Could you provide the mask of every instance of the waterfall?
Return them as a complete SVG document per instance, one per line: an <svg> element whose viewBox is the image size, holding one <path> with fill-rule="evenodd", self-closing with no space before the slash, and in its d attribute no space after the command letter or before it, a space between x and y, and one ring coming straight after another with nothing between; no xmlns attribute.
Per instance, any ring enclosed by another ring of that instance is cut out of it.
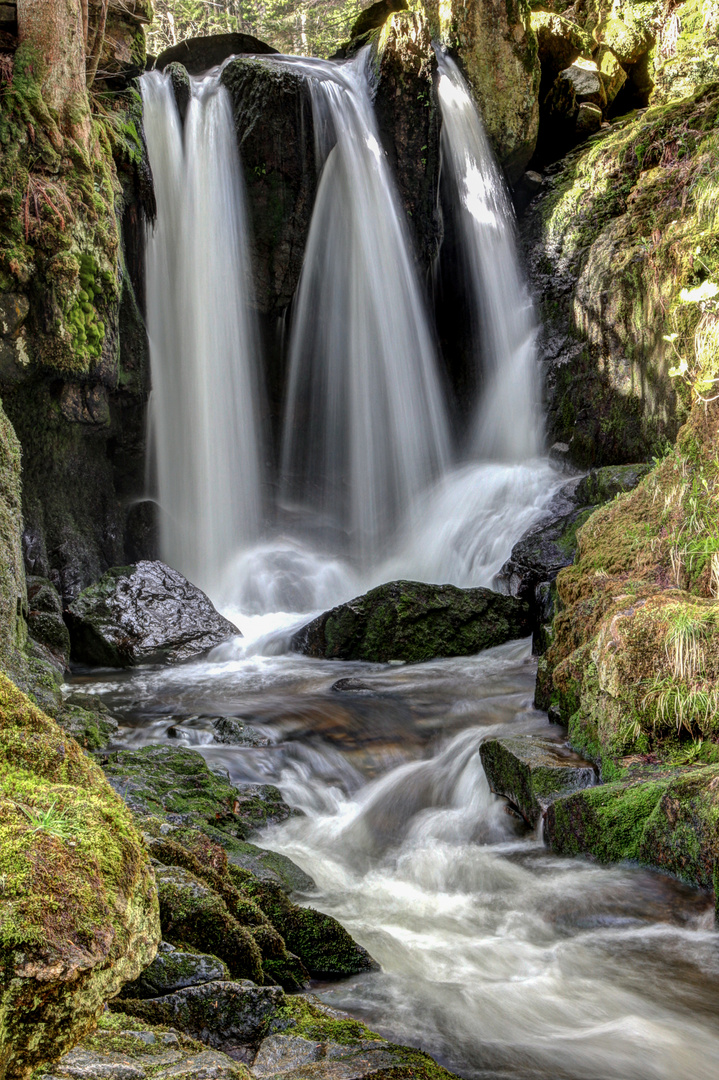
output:
<svg viewBox="0 0 719 1080"><path fill-rule="evenodd" d="M194 79L183 132L169 76L154 71L141 77L145 130L157 201L157 220L147 239L147 304L152 376L151 438L156 460L162 558L209 592L215 589L230 555L257 537L261 526L260 389L258 336L254 318L247 255L247 228L242 181L230 99L216 72Z"/></svg>
<svg viewBox="0 0 719 1080"><path fill-rule="evenodd" d="M537 363L535 350L536 324L531 300L517 256L513 210L503 177L495 161L479 115L457 65L440 48L436 49L440 75L438 90L442 119L441 147L443 172L447 174L452 194L450 202L457 223L466 280L476 318L473 333L476 366L481 374L482 390L475 411L470 440L471 455L479 460L521 462L539 455L542 442Z"/></svg>
<svg viewBox="0 0 719 1080"><path fill-rule="evenodd" d="M364 54L350 64L339 65L317 60L283 60L306 74L312 97L318 163L322 167L291 330L288 385L282 448L281 498L285 507L318 523L327 537L341 537L347 553L369 565L413 499L444 471L448 456L448 425L432 339L410 252L410 243L390 172L381 148L369 92Z"/></svg>

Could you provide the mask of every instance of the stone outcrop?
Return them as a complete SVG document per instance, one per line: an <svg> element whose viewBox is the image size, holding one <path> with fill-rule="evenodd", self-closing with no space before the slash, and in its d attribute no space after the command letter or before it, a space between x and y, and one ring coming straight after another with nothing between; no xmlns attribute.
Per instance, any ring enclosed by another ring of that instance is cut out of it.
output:
<svg viewBox="0 0 719 1080"><path fill-rule="evenodd" d="M318 658L384 662L398 660L417 662L443 657L470 655L528 634L531 628L529 606L522 601L481 588L460 589L450 585L439 586L415 582L399 581L382 585L319 616L296 634L292 644L296 650Z"/></svg>
<svg viewBox="0 0 719 1080"><path fill-rule="evenodd" d="M2 974L0 981L0 1059L5 1077L23 1080L39 1065L62 1054L93 1026L105 1002L152 960L161 935L154 877L144 846L121 799L110 788L100 770L56 724L36 708L4 675L0 675L0 703L2 794L1 800L3 901L0 931Z"/></svg>
<svg viewBox="0 0 719 1080"><path fill-rule="evenodd" d="M535 826L554 800L571 792L591 787L597 782L593 764L581 758L568 747L554 740L530 735L510 737L485 740L480 747L480 757L491 790L496 794L503 796L530 826Z"/></svg>
<svg viewBox="0 0 719 1080"><path fill-rule="evenodd" d="M127 667L145 663L177 663L198 657L239 632L235 626L218 613L207 596L175 570L160 562L142 561L131 566L114 568L108 571L99 582L83 591L67 610L73 658L82 663L116 667Z"/></svg>
<svg viewBox="0 0 719 1080"><path fill-rule="evenodd" d="M165 50L157 57L154 65L156 69L163 70L169 65L175 63L181 64L191 75L197 75L219 65L233 55L263 55L276 54L277 50L251 35L242 33L225 33L187 39Z"/></svg>
<svg viewBox="0 0 719 1080"><path fill-rule="evenodd" d="M646 460L674 437L687 414L685 381L671 373L695 353L695 333L703 314L700 303L684 302L681 293L715 273L713 248L700 240L716 230L703 185L712 183L706 168L714 150L714 127L719 110L718 83L684 101L656 107L615 125L590 148L576 151L548 178L525 218L524 231L532 282L544 315L540 352L544 363L550 440L568 445L568 457L580 467ZM690 128L690 143L683 142Z"/></svg>

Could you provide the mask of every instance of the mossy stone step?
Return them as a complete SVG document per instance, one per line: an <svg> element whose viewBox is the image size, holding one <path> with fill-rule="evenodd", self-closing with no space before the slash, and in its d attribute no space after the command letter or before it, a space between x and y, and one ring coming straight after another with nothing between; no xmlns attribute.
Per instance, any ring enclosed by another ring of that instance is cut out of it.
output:
<svg viewBox="0 0 719 1080"><path fill-rule="evenodd" d="M553 800L572 791L593 786L597 780L594 766L560 743L540 736L520 735L488 740L480 745L480 755L490 788L494 793L505 797L530 825L535 826Z"/></svg>

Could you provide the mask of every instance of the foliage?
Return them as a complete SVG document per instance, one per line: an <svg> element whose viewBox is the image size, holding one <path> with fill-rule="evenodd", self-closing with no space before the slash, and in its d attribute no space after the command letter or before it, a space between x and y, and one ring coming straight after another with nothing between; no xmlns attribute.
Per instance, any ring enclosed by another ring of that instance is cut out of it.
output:
<svg viewBox="0 0 719 1080"><path fill-rule="evenodd" d="M286 0L154 0L155 17L148 33L148 48L154 55L186 38L220 33L235 32L251 34L287 54L328 56L336 50L339 44L349 38L351 27L365 3L359 0Z"/></svg>

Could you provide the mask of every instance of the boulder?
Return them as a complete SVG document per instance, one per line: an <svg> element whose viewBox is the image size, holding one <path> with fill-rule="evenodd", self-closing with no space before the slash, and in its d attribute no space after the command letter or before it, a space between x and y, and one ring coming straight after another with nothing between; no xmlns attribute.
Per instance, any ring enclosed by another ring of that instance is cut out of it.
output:
<svg viewBox="0 0 719 1080"><path fill-rule="evenodd" d="M626 781L606 784L559 799L550 806L546 814L545 836L553 850L562 855L588 854L601 862L632 860L662 870L690 884L708 889L712 887L714 868L719 858L719 765L671 771L649 770L650 778L636 777Z"/></svg>
<svg viewBox="0 0 719 1080"><path fill-rule="evenodd" d="M537 35L538 53L541 66L543 83L551 83L561 71L567 68L580 57L591 57L594 46L592 36L576 23L559 14L546 11L532 11L530 18L532 28Z"/></svg>
<svg viewBox="0 0 719 1080"><path fill-rule="evenodd" d="M587 103L579 104L575 121L575 134L578 141L582 141L600 130L602 123L603 117L601 108L595 104Z"/></svg>
<svg viewBox="0 0 719 1080"><path fill-rule="evenodd" d="M170 63L181 63L191 75L197 75L224 62L231 56L246 54L266 55L277 54L277 50L251 35L240 33L225 33L187 39L161 52L155 62L155 69L163 71Z"/></svg>
<svg viewBox="0 0 719 1080"><path fill-rule="evenodd" d="M57 723L86 750L95 751L103 749L114 737L119 727L118 721L109 713L102 698L97 695L75 692L64 698L56 716Z"/></svg>
<svg viewBox="0 0 719 1080"><path fill-rule="evenodd" d="M624 85L627 79L627 72L609 47L602 45L598 49L594 59L603 82L608 106L612 104L618 93Z"/></svg>
<svg viewBox="0 0 719 1080"><path fill-rule="evenodd" d="M549 739L530 735L521 735L497 739L490 739L482 743L479 752L490 789L496 794L505 797L530 826L535 826L555 799L570 792L591 787L597 782L593 764L581 758L565 745Z"/></svg>
<svg viewBox="0 0 719 1080"><path fill-rule="evenodd" d="M233 863L261 879L276 882L288 893L294 890L311 891L314 887L313 880L285 856L261 849L245 839L254 831L298 813L284 802L277 788L270 785L247 785L242 789L232 786L228 777L211 771L202 755L194 750L169 746L150 746L139 749L117 749L99 756L110 785L124 798L139 820L154 822L167 833L179 828L199 830L226 850ZM247 794L250 786L255 794Z"/></svg>
<svg viewBox="0 0 719 1080"><path fill-rule="evenodd" d="M266 736L260 734L255 728L236 717L218 717L212 720L215 741L222 744L249 746L266 746L271 745L271 740Z"/></svg>
<svg viewBox="0 0 719 1080"><path fill-rule="evenodd" d="M144 969L139 977L122 988L120 998L142 999L163 997L185 988L206 983L231 979L229 970L224 961L211 954L193 952L185 949L180 950L168 942L162 941L159 946L157 954L149 966Z"/></svg>
<svg viewBox="0 0 719 1080"><path fill-rule="evenodd" d="M378 587L321 615L299 631L292 640L296 650L318 658L383 662L393 661L420 662L436 658L469 655L527 635L531 629L529 607L525 602L481 588L461 589L451 585L435 585L405 581L396 581Z"/></svg>
<svg viewBox="0 0 719 1080"><path fill-rule="evenodd" d="M624 10L621 17L610 17L595 32L595 36L599 43L609 47L620 62L624 65L632 65L638 62L643 55L647 53L654 43L655 36L651 19L641 12L641 5L638 5L639 10L628 8Z"/></svg>
<svg viewBox="0 0 719 1080"><path fill-rule="evenodd" d="M161 935L154 877L146 850L121 799L110 788L97 765L55 723L37 709L4 675L0 675L1 772L2 780L0 859L3 887L2 916L0 920L0 1058L8 1080L24 1080L38 1066L59 1057L93 1026L105 1002L152 960Z"/></svg>
<svg viewBox="0 0 719 1080"><path fill-rule="evenodd" d="M151 1025L135 1017L120 1013L106 1012L100 1016L97 1029L44 1073L48 1080L251 1080L251 1075L245 1066L220 1052L207 1049L199 1042L177 1029Z"/></svg>
<svg viewBox="0 0 719 1080"><path fill-rule="evenodd" d="M111 1003L111 1008L142 1019L146 1022L174 1027L214 1048L231 1053L235 1053L260 1042L268 1021L284 1003L285 995L278 986L258 986L249 980L229 981L224 980L184 988L161 998L135 1000L125 999Z"/></svg>
<svg viewBox="0 0 719 1080"><path fill-rule="evenodd" d="M72 657L76 662L113 667L126 667L147 663L177 663L198 657L240 631L217 612L208 597L176 571L161 562L140 561L134 565L110 569L98 583L85 589L69 607L67 614L72 646Z"/></svg>

